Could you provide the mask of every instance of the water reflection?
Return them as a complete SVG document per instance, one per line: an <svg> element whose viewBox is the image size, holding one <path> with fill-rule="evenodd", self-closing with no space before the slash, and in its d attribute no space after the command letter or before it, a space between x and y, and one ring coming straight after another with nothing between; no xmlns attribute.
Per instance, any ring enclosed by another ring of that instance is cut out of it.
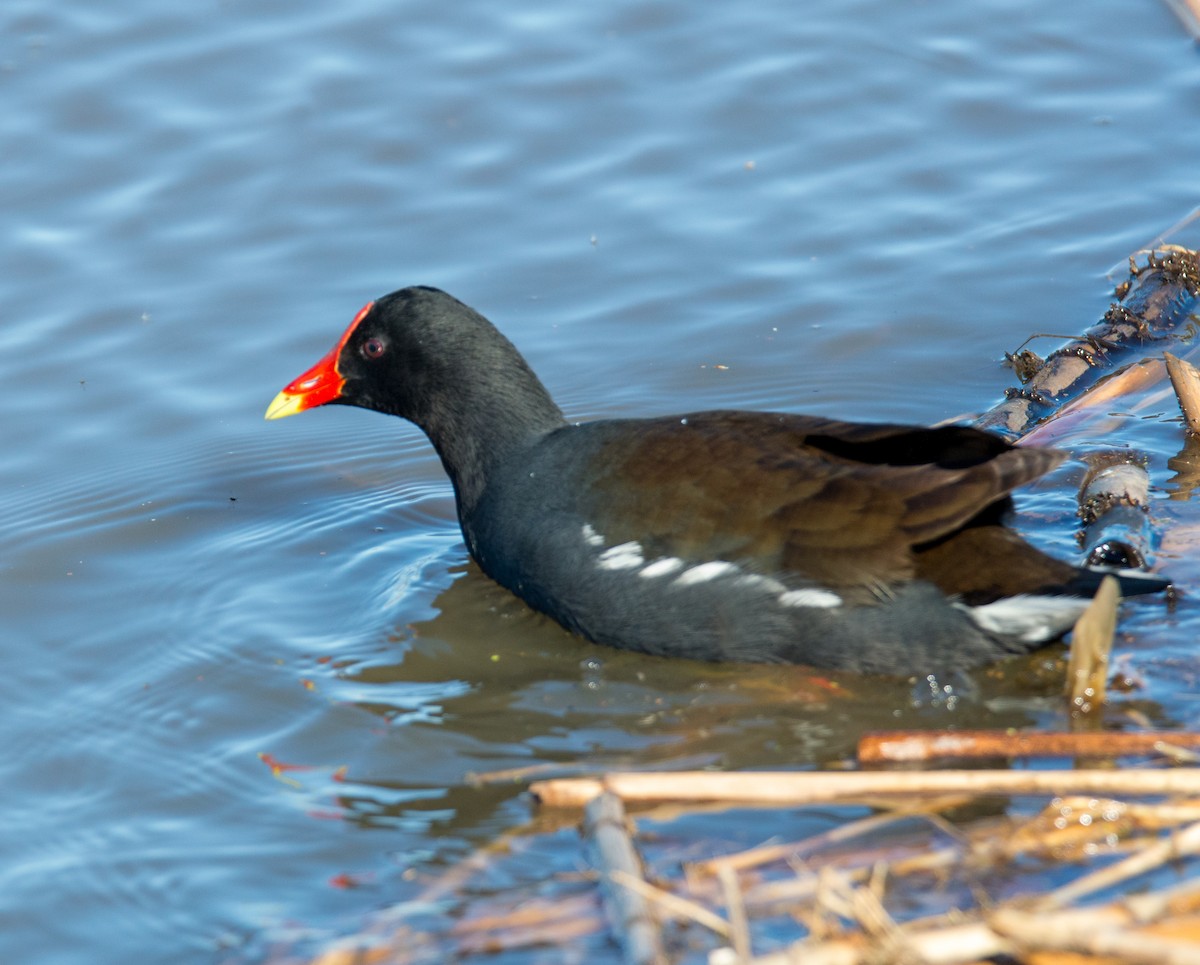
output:
<svg viewBox="0 0 1200 965"><path fill-rule="evenodd" d="M1171 500L1190 500L1200 482L1200 439L1187 434L1183 445L1179 452L1167 459L1166 465L1174 474L1164 484Z"/></svg>
<svg viewBox="0 0 1200 965"><path fill-rule="evenodd" d="M385 767L374 775L394 788L468 785L475 775L550 767L609 769L658 766L793 767L827 766L852 757L859 736L873 730L904 728L1026 727L1063 713L1061 647L953 678L887 679L828 674L790 666L716 665L623 652L584 642L535 613L468 563L433 603L437 616L393 631L391 648L340 669L339 696L386 721L406 751L403 771ZM412 767L414 754L424 763Z"/></svg>

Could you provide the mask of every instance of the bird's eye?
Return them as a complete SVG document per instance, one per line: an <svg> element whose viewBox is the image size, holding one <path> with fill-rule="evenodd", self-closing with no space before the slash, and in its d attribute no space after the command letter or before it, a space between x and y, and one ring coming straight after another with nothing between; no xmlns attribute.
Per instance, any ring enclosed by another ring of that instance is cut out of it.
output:
<svg viewBox="0 0 1200 965"><path fill-rule="evenodd" d="M370 359L378 359L385 353L386 346L383 340L377 337L370 337L362 345L361 350L363 355Z"/></svg>

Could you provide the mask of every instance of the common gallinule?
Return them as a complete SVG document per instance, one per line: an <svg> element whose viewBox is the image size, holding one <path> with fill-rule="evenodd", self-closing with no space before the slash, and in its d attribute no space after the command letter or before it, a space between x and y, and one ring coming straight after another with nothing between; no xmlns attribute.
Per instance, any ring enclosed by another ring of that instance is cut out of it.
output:
<svg viewBox="0 0 1200 965"><path fill-rule="evenodd" d="M1001 523L1013 489L1046 473L1066 457L1060 451L1014 447L992 434L970 428L863 424L785 413L724 411L570 424L515 347L483 316L439 289L411 286L364 306L330 353L278 394L265 415L271 420L333 402L408 418L428 434L451 480L466 546L484 572L535 608L591 641L652 654L724 661L784 662L896 675L968 668L1036 648L1064 634L1085 607L1100 577L1038 551ZM1121 578L1125 593L1161 590L1167 583L1149 574L1126 574Z"/></svg>

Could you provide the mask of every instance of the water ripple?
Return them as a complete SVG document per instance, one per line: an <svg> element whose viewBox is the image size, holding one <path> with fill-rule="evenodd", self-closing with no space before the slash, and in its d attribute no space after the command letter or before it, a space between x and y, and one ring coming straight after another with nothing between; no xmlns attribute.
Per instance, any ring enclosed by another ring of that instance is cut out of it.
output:
<svg viewBox="0 0 1200 965"><path fill-rule="evenodd" d="M204 961L353 918L408 888L399 868L453 858L524 815L508 789L479 792L465 772L578 761L669 762L692 753L726 767L795 766L849 753L857 732L951 711L908 707L908 693L870 690L827 703L787 675L676 666L592 648L539 617L466 564L448 481L424 437L396 420L335 407L268 426L261 415L273 393L327 350L361 303L406 283L436 283L481 308L513 338L573 418L746 406L932 422L987 405L1010 380L996 360L1033 329L1082 329L1108 304L1103 270L1195 207L1197 61L1164 9L1129 34L1125 4L1091 4L1086 31L1070 6L834 3L749 5L409 3L402 12L378 2L179 5L8 0L0 9L2 261L0 607L3 622L0 946L10 956L49 962ZM1147 684L1136 700L1157 723L1195 723L1187 594L1173 614L1129 605L1125 652ZM1132 423L1122 440L1151 451L1156 485L1178 444L1169 412ZM1073 549L1062 500L1031 494L1032 526L1057 548ZM1018 680L1004 697L1002 726L1061 724ZM378 884L370 891L331 887L343 872ZM954 724L977 725L963 699Z"/></svg>

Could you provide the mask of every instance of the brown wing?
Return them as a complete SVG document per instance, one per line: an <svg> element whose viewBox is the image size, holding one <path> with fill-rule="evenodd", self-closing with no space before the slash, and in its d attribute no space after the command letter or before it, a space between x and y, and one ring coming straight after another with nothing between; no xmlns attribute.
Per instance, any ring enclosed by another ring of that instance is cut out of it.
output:
<svg viewBox="0 0 1200 965"><path fill-rule="evenodd" d="M1013 448L997 436L960 427L925 429L900 426L850 424L787 414L710 412L669 419L644 420L633 433L628 425L601 445L600 468L590 487L599 498L592 505L620 507L597 521L610 543L639 539L648 555L737 560L762 573L787 574L841 588L871 588L915 575L913 547L945 539L1020 485L1039 477L1065 458L1054 450Z"/></svg>

